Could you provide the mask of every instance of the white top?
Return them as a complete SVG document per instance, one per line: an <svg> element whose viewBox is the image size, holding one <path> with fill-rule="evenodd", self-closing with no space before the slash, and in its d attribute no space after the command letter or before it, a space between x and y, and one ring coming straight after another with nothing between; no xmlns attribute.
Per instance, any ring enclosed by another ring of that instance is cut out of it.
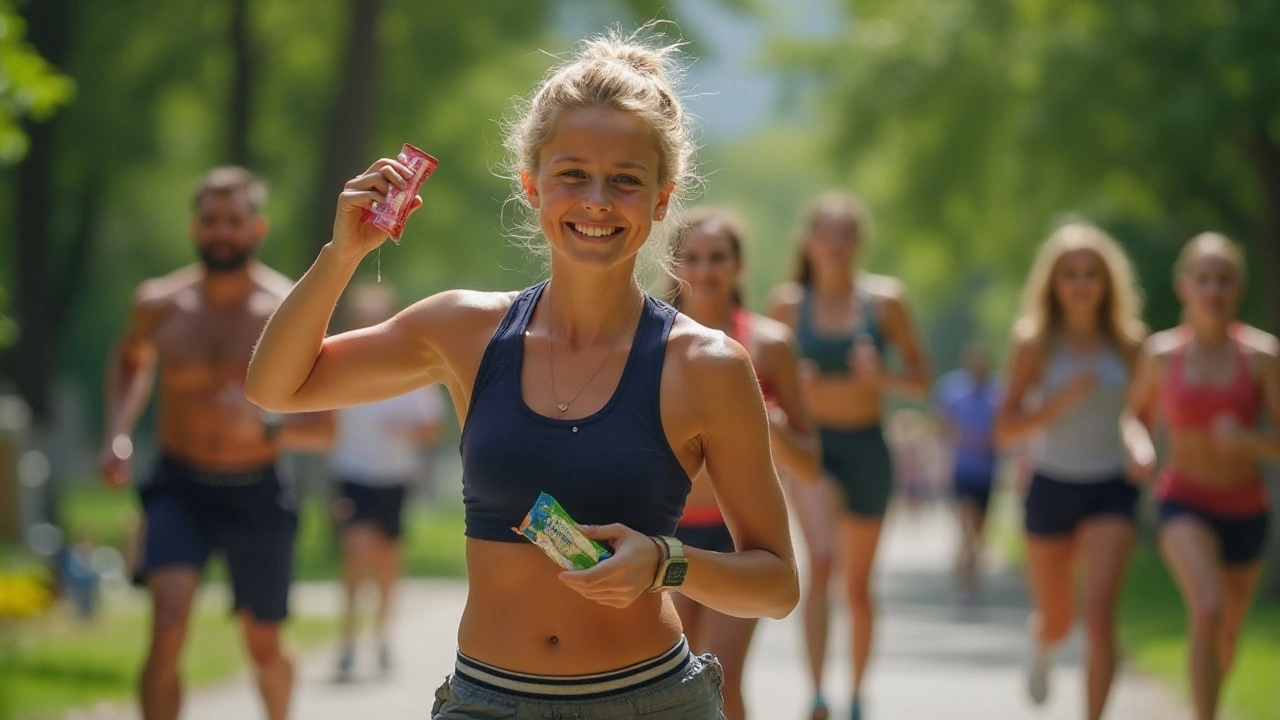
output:
<svg viewBox="0 0 1280 720"><path fill-rule="evenodd" d="M440 422L444 411L444 404L439 385L432 385L398 397L375 403L341 409L338 414L336 435L330 454L331 471L341 480L374 486L383 486L404 484L421 477L426 471L423 449L415 437L417 428Z"/></svg>
<svg viewBox="0 0 1280 720"><path fill-rule="evenodd" d="M1087 483L1113 479L1123 473L1126 457L1119 433L1119 417L1125 405L1128 375L1123 359L1115 349L1109 347L1095 353L1079 354L1060 349L1051 358L1041 387L1048 393L1055 393L1068 383L1073 375L1082 370L1092 372L1098 382L1089 394L1066 410L1038 433L1034 456L1036 469L1050 478L1066 482Z"/></svg>

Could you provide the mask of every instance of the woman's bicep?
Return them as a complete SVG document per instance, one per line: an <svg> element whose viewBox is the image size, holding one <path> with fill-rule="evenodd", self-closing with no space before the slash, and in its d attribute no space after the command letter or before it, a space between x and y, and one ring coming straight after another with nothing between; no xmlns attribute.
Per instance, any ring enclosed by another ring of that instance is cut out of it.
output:
<svg viewBox="0 0 1280 720"><path fill-rule="evenodd" d="M403 313L381 324L328 337L324 341L311 373L293 398L301 410L329 409L364 404L399 396L445 378L439 377L442 364L434 347L421 336L420 323L411 314Z"/></svg>
<svg viewBox="0 0 1280 720"><path fill-rule="evenodd" d="M797 356L792 346L781 342L775 354L774 371L768 380L771 385L776 402L786 415L789 427L794 431L809 436L813 431L811 422L800 391L800 387Z"/></svg>
<svg viewBox="0 0 1280 720"><path fill-rule="evenodd" d="M1000 398L996 416L995 430L998 437L1006 433L1010 425L1022 412L1025 396L1033 381L1037 356L1034 346L1028 341L1015 341L1011 349L1008 364L1008 382Z"/></svg>

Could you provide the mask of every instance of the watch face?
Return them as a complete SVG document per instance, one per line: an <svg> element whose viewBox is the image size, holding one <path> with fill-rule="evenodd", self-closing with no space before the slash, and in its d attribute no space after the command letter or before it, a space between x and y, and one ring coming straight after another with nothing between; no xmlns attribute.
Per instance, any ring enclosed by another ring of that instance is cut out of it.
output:
<svg viewBox="0 0 1280 720"><path fill-rule="evenodd" d="M684 581L688 566L686 562L672 562L666 568L663 579L663 585L669 587L673 587L681 585Z"/></svg>

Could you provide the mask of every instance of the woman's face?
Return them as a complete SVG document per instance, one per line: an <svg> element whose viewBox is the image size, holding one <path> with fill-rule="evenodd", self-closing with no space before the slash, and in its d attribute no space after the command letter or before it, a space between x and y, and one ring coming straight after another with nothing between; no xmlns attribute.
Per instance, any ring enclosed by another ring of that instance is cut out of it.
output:
<svg viewBox="0 0 1280 720"><path fill-rule="evenodd" d="M854 219L846 215L832 214L819 215L814 223L805 246L806 254L813 268L848 268L852 266L861 243L857 231L857 225Z"/></svg>
<svg viewBox="0 0 1280 720"><path fill-rule="evenodd" d="M540 227L556 256L600 269L633 259L648 238L654 222L664 217L673 185L659 185L660 154L651 128L633 114L606 107L590 107L565 112L560 116L548 141L539 149L537 171L526 171L521 178L530 204L538 211Z"/></svg>
<svg viewBox="0 0 1280 720"><path fill-rule="evenodd" d="M683 291L689 299L698 302L728 302L732 297L734 288L742 269L742 263L734 252L733 244L727 233L714 227L704 225L690 230L685 233L677 253L675 275L684 287Z"/></svg>
<svg viewBox="0 0 1280 720"><path fill-rule="evenodd" d="M1243 286L1235 266L1225 258L1215 255L1202 255L1191 263L1178 277L1177 292L1189 320L1225 323L1234 319L1243 293Z"/></svg>
<svg viewBox="0 0 1280 720"><path fill-rule="evenodd" d="M1108 275L1106 267L1100 256L1095 251L1088 249L1076 249L1068 252L1061 256L1055 266L1052 278L1052 292L1059 305L1066 313L1076 315L1085 315L1097 312L1108 291Z"/></svg>

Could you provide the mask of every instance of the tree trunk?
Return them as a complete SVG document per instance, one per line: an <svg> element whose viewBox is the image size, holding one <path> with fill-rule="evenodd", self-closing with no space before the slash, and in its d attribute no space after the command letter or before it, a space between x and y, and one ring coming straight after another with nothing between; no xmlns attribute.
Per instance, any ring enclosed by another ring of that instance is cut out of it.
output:
<svg viewBox="0 0 1280 720"><path fill-rule="evenodd" d="M246 167L251 166L249 135L251 126L252 92L251 72L254 58L249 19L249 0L232 0L232 17L230 30L233 61L233 78L228 111L229 115L228 162Z"/></svg>
<svg viewBox="0 0 1280 720"><path fill-rule="evenodd" d="M1261 129L1255 133L1249 146L1251 160L1258 175L1263 205L1261 235L1258 240L1259 255L1258 262L1270 278L1280 266L1280 146L1273 142L1266 131ZM1262 287L1269 331L1280 334L1280 282L1262 282Z"/></svg>
<svg viewBox="0 0 1280 720"><path fill-rule="evenodd" d="M368 145L375 116L374 109L378 84L379 50L376 31L383 0L348 0L348 35L342 65L342 79L334 98L327 140L323 146L323 159L312 206L311 242L306 246L310 252L305 261L309 264L315 253L328 242L333 210L337 197L346 181L370 164Z"/></svg>

